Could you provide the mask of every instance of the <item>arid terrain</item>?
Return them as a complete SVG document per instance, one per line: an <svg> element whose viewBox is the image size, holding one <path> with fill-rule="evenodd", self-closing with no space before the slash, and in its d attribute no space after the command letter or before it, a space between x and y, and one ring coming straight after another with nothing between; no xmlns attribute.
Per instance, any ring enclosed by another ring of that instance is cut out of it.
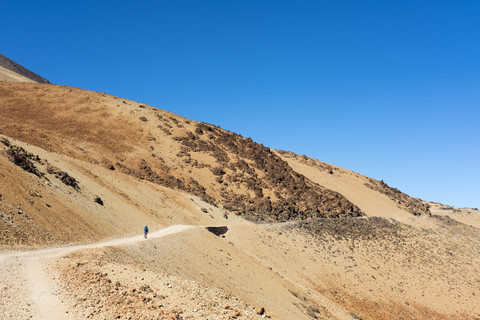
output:
<svg viewBox="0 0 480 320"><path fill-rule="evenodd" d="M26 82L30 82L49 83L49 81L42 77L36 74L15 62L11 60L7 57L0 53L0 81Z"/></svg>
<svg viewBox="0 0 480 320"><path fill-rule="evenodd" d="M196 122L154 107L102 93L45 83L27 82L22 75L2 68L0 75L0 102L0 319L9 319L412 319L480 319L480 210L456 208L411 197L381 181L301 155L272 149L214 125ZM151 229L146 241L142 233L145 223Z"/></svg>

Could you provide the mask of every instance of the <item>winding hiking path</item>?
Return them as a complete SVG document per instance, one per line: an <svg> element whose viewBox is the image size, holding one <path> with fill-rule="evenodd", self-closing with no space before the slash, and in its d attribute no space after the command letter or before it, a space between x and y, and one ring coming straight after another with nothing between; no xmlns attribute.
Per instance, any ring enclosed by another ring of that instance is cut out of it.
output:
<svg viewBox="0 0 480 320"><path fill-rule="evenodd" d="M58 293L54 283L54 275L48 273L47 268L54 260L76 251L90 249L128 244L145 240L142 234L138 236L114 239L91 244L49 248L29 251L17 251L0 254L0 319L46 319L50 320L65 319L73 319ZM182 232L194 226L174 225L158 231L149 233L149 238L160 238L172 234Z"/></svg>

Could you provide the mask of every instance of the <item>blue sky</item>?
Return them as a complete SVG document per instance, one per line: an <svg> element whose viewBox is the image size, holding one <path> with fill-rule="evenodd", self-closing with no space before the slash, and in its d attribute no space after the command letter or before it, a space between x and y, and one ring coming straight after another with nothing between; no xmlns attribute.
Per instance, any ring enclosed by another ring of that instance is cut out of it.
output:
<svg viewBox="0 0 480 320"><path fill-rule="evenodd" d="M307 155L384 181L415 197L462 207L480 207L480 1L474 1L236 1L230 0L208 1L0 1L1 53L53 82L112 94L153 105L195 120L209 122L250 137L267 146Z"/></svg>

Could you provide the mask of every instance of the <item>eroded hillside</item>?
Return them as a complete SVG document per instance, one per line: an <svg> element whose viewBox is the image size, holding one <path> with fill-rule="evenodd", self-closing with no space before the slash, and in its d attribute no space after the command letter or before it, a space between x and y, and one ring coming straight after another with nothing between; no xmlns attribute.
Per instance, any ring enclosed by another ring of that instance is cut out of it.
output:
<svg viewBox="0 0 480 320"><path fill-rule="evenodd" d="M170 188L180 190L199 197L210 204L222 206L226 209L251 220L282 221L321 217L362 216L361 210L339 193L328 189L310 180L293 169L273 151L246 138L214 126L189 120L162 110L103 94L68 87L40 84L2 83L0 87L0 103L2 110L0 117L0 133L44 149L130 175L138 179L149 181Z"/></svg>

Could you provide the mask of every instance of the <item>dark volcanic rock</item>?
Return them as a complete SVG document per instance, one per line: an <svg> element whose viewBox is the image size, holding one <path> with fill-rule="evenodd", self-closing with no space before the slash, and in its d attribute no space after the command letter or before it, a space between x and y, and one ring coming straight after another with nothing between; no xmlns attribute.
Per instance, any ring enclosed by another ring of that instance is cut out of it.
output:
<svg viewBox="0 0 480 320"><path fill-rule="evenodd" d="M431 215L430 209L430 205L422 200L417 198L413 198L406 194L401 192L399 189L390 187L383 180L379 181L372 178L367 178L369 182L364 185L374 190L384 194L388 196L392 200L396 202L398 207L406 209L409 212L416 216L425 215Z"/></svg>
<svg viewBox="0 0 480 320"><path fill-rule="evenodd" d="M103 206L104 204L103 200L99 197L97 195L94 200L94 202L95 202Z"/></svg>
<svg viewBox="0 0 480 320"><path fill-rule="evenodd" d="M21 147L12 145L7 140L1 141L6 145L8 144L9 149L7 149L7 155L10 161L22 168L22 169L39 177L43 177L45 175L37 169L33 161L40 161L40 158L37 156L27 152L26 150Z"/></svg>
<svg viewBox="0 0 480 320"><path fill-rule="evenodd" d="M220 201L226 209L253 221L276 221L299 220L315 217L359 216L363 215L359 208L350 202L340 194L322 187L293 170L288 164L268 148L255 142L250 138L243 138L242 136L205 123L199 123L194 132L187 132L186 136L174 138L182 145L182 154L201 153L207 153L216 159L218 165L211 168L212 175L216 176L215 181L219 184L232 185L243 191L246 187L248 192L237 192L224 188L220 193ZM271 193L275 193L275 197L264 196Z"/></svg>
<svg viewBox="0 0 480 320"><path fill-rule="evenodd" d="M205 229L214 234L217 236L223 235L224 234L228 231L228 227L226 226L220 226L216 227L205 227Z"/></svg>
<svg viewBox="0 0 480 320"><path fill-rule="evenodd" d="M78 181L67 173L62 171L60 171L55 173L55 176L62 181L65 185L73 187L74 189L78 191L80 189L79 186Z"/></svg>
<svg viewBox="0 0 480 320"><path fill-rule="evenodd" d="M8 139L2 138L1 140L0 138L0 142L4 144L5 146L10 147L10 143Z"/></svg>

